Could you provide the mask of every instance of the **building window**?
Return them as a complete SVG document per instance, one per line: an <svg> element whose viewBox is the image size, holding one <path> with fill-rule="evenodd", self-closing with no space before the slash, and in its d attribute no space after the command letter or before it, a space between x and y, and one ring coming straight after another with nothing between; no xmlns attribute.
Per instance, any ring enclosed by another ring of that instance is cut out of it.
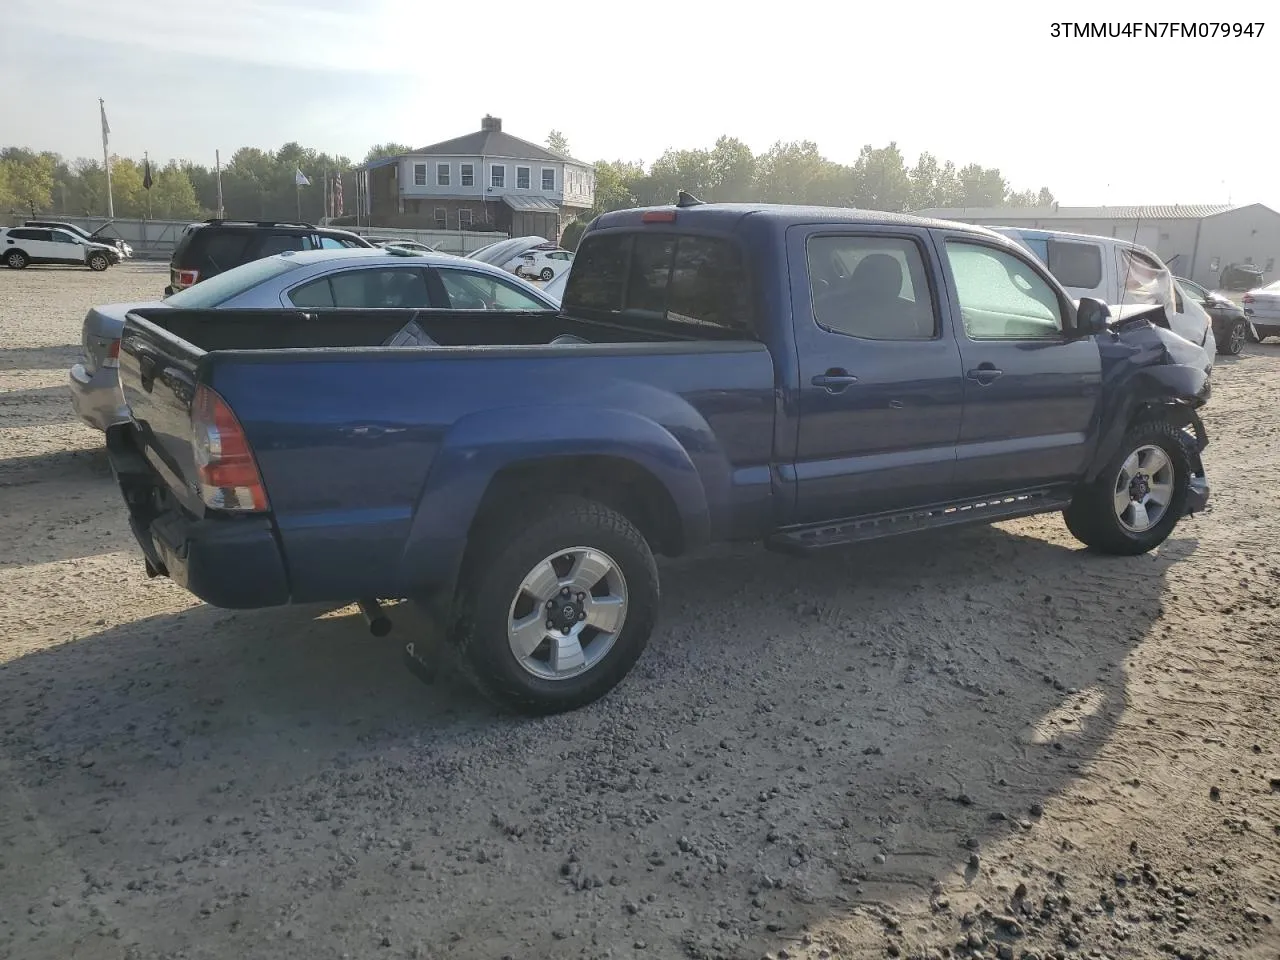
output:
<svg viewBox="0 0 1280 960"><path fill-rule="evenodd" d="M543 167L541 172L542 184L542 190L547 191L555 191L555 169Z"/></svg>
<svg viewBox="0 0 1280 960"><path fill-rule="evenodd" d="M469 208L458 209L459 229L464 229L472 225L472 212Z"/></svg>
<svg viewBox="0 0 1280 960"><path fill-rule="evenodd" d="M498 165L496 164L491 166L491 187L496 188L505 188L505 165Z"/></svg>
<svg viewBox="0 0 1280 960"><path fill-rule="evenodd" d="M531 172L529 167L523 166L516 166L516 185L517 189L529 189L531 182Z"/></svg>
<svg viewBox="0 0 1280 960"><path fill-rule="evenodd" d="M460 164L460 181L462 186L467 187L474 186L474 165L469 163Z"/></svg>
<svg viewBox="0 0 1280 960"><path fill-rule="evenodd" d="M434 216L436 224L439 229L447 229L447 210L443 207L436 207L434 210Z"/></svg>
<svg viewBox="0 0 1280 960"><path fill-rule="evenodd" d="M449 186L451 170L450 164L446 163L437 163L437 185L444 186Z"/></svg>
<svg viewBox="0 0 1280 960"><path fill-rule="evenodd" d="M1275 264L1275 258L1268 258L1265 264L1264 269L1264 273L1268 273L1273 271Z"/></svg>
<svg viewBox="0 0 1280 960"><path fill-rule="evenodd" d="M427 164L423 163L418 163L414 165L414 182L415 186L427 186Z"/></svg>

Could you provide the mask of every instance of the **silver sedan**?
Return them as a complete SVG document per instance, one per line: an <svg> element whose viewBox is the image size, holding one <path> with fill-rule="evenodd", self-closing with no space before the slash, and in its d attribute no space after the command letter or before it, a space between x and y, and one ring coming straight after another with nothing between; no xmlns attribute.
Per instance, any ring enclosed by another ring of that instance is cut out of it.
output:
<svg viewBox="0 0 1280 960"><path fill-rule="evenodd" d="M289 251L228 270L162 300L97 306L87 312L82 331L83 360L70 369L70 390L76 414L90 426L102 430L129 417L118 379L119 344L127 312L142 307L201 309L414 309L452 311L537 311L558 309L558 300L544 295L537 287L489 264L438 253L426 254L377 248Z"/></svg>
<svg viewBox="0 0 1280 960"><path fill-rule="evenodd" d="M1260 340L1273 336L1280 336L1280 280L1270 284L1251 290L1242 297L1242 305L1246 314L1251 320Z"/></svg>

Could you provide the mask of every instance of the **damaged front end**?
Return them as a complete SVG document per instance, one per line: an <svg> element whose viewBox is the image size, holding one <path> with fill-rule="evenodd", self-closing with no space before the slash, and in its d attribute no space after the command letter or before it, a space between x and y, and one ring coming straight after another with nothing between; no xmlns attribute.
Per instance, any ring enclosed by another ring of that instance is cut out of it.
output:
<svg viewBox="0 0 1280 960"><path fill-rule="evenodd" d="M1201 456L1208 443L1207 431L1197 411L1208 401L1211 391L1210 364L1204 350L1170 330L1162 307L1145 305L1122 312L1120 317L1108 325L1108 333L1097 337L1102 363L1103 410L1112 411L1095 460L1094 476L1113 454L1131 424L1144 417L1163 419L1179 428L1184 439L1192 468L1185 513L1191 514L1207 510L1210 490Z"/></svg>

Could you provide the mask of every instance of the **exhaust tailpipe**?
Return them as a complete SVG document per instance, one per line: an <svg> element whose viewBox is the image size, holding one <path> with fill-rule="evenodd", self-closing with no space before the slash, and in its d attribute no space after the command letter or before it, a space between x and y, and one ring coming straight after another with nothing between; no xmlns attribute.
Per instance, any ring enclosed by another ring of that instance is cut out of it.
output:
<svg viewBox="0 0 1280 960"><path fill-rule="evenodd" d="M370 633L376 637L383 637L388 635L392 628L392 623L377 599L373 598L358 599L357 604L369 627Z"/></svg>

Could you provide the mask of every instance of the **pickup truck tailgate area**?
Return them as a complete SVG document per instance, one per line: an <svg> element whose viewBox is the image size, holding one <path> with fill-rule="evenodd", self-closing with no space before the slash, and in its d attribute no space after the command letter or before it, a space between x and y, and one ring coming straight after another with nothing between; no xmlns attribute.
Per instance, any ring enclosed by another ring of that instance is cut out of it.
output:
<svg viewBox="0 0 1280 960"><path fill-rule="evenodd" d="M287 604L290 599L287 573L270 517L261 516L201 518L189 512L177 498L137 442L141 432L130 422L109 427L106 439L111 468L128 507L130 527L145 556L149 575L166 575L199 598L215 606L240 609Z"/></svg>

